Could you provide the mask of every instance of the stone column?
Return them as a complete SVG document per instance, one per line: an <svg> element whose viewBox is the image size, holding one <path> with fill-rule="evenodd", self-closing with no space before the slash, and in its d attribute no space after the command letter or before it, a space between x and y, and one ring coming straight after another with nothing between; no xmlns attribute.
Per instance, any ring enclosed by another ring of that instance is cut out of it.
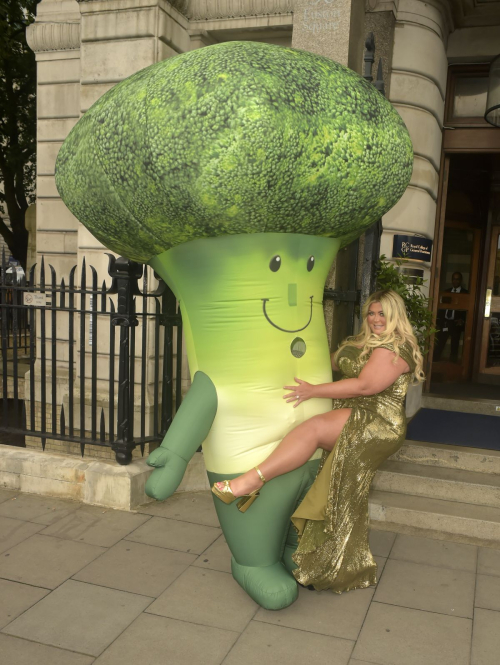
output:
<svg viewBox="0 0 500 665"><path fill-rule="evenodd" d="M294 5L292 47L307 50L332 59L351 68L356 71L361 72L364 36L364 0L295 0Z"/></svg>
<svg viewBox="0 0 500 665"><path fill-rule="evenodd" d="M390 83L390 100L398 111L407 125L414 147L414 169L410 185L400 201L383 219L384 232L382 237L381 252L391 257L394 233L420 234L428 238L433 238L434 232L442 137L442 129L448 65L446 53L446 44L452 21L444 4L441 9L420 0L400 0L396 15L392 69ZM430 264L419 263L412 267L424 267L424 278L429 278Z"/></svg>
<svg viewBox="0 0 500 665"><path fill-rule="evenodd" d="M37 68L37 261L43 255L54 267L60 277L67 275L76 262L78 222L65 206L59 197L55 186L54 171L56 156L63 141L80 116L80 12L76 0L44 0L38 5L36 22L27 28L27 42L36 55Z"/></svg>

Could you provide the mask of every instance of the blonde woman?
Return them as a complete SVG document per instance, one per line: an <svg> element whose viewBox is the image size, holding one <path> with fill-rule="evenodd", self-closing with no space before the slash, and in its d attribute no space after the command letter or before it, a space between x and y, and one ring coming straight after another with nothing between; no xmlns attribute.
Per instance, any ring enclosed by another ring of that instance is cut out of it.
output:
<svg viewBox="0 0 500 665"><path fill-rule="evenodd" d="M406 430L404 399L410 383L423 381L422 357L401 297L393 291L379 291L370 296L363 309L363 324L359 334L344 341L332 358L332 367L342 373L341 381L316 385L297 379L295 386L285 386L285 399L295 407L302 402L311 398L333 399L333 410L309 419L290 432L270 456L257 467L230 481L216 483L211 490L227 504L239 498L238 508L245 511L257 496L262 485L279 475L292 471L308 461L319 447L324 450L316 480L292 518L299 536L299 544L293 558L297 567L293 572L298 582L318 590L330 589L336 592L369 586L376 583L376 566L368 545L368 495L370 484L379 465L399 448L404 441Z"/></svg>

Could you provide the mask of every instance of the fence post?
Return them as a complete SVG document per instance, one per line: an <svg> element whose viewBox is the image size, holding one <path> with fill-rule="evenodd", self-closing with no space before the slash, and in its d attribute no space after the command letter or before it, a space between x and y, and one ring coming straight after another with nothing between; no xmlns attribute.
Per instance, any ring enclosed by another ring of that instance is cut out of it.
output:
<svg viewBox="0 0 500 665"><path fill-rule="evenodd" d="M132 410L134 405L130 403L131 390L130 381L130 369L131 363L135 362L135 350L130 348L130 328L139 325L135 310L134 296L139 295L138 279L143 275L143 266L137 263L121 257L117 258L109 254L109 274L112 278L112 283L108 293L118 295L116 312L112 315L112 326L120 326L118 389L117 420L117 437L112 446L118 463L122 465L128 465L132 458L132 452L134 445Z"/></svg>

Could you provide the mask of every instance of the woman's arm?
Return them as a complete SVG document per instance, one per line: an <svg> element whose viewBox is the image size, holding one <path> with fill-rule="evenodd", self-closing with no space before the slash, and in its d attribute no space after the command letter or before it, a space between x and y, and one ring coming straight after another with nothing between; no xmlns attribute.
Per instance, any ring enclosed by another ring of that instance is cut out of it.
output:
<svg viewBox="0 0 500 665"><path fill-rule="evenodd" d="M285 386L283 389L293 391L283 397L287 402L294 401L294 407L310 398L342 399L373 395L381 392L393 384L400 375L409 371L409 365L399 356L394 364L395 353L385 348L378 348L373 351L371 356L358 377L330 383L314 385L296 378L298 386Z"/></svg>

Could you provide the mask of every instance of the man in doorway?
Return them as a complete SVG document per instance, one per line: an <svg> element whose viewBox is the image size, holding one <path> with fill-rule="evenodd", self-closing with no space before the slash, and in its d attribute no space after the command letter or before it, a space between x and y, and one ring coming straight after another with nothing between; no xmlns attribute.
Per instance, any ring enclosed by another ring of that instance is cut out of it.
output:
<svg viewBox="0 0 500 665"><path fill-rule="evenodd" d="M455 310L447 309L445 310L439 310L437 324L439 331L434 351L433 360L435 362L439 361L447 341L450 336L450 361L457 362L461 335L464 330L467 312L462 310ZM463 277L461 272L456 271L452 276L452 286L446 292L467 294L469 291L462 286Z"/></svg>

